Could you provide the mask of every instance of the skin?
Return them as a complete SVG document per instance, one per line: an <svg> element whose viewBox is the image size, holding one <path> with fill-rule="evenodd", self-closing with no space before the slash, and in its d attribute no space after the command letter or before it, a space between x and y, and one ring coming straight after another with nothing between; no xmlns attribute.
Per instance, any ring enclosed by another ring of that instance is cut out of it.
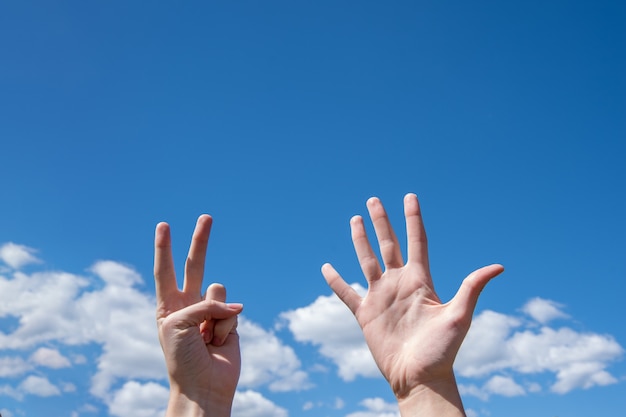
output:
<svg viewBox="0 0 626 417"><path fill-rule="evenodd" d="M417 198L413 193L404 198L408 260L404 262L398 241L380 200L372 198L366 203L373 223L383 262L382 267L368 240L362 219L359 215L350 219L352 238L360 265L368 283L368 291L365 297L359 296L329 263L321 268L327 283L353 313L362 329L367 343L377 364L395 394L403 417L448 417L465 416L452 368L455 357L470 326L473 313L480 293L488 282L503 271L503 266L497 264L478 269L466 277L454 298L445 304L441 302L434 289L429 267L426 235ZM237 316L242 310L242 304L225 304L226 292L221 284L211 284L203 298L201 291L205 258L212 218L203 214L198 220L185 266L184 282L182 292L177 286L172 257L170 231L166 223L158 224L155 235L155 275L157 294L157 321L170 381L170 398L166 416L229 416L240 371L240 354L236 323Z"/></svg>
<svg viewBox="0 0 626 417"><path fill-rule="evenodd" d="M427 241L418 200L414 194L407 194L404 199L407 240L407 261L404 262L399 243L380 199L373 197L366 203L375 230L383 263L381 267L366 234L362 217L356 216L350 220L352 238L357 257L368 284L368 291L365 297L359 296L330 264L325 264L321 270L328 284L353 313L362 329L366 341L377 365L389 383L398 401L401 416L465 416L452 368L456 355L470 326L473 313L480 293L488 282L503 271L503 266L496 264L477 269L465 278L454 298L443 304L435 292L429 267Z"/></svg>
<svg viewBox="0 0 626 417"><path fill-rule="evenodd" d="M169 224L158 223L155 233L155 254L154 273L156 286L157 304L156 313L159 337L164 354L170 382L170 398L166 417L195 416L229 417L241 367L239 340L236 330L237 316L244 307L240 304L225 304L226 292L222 284L209 285L204 298L201 293L206 253L212 220L209 215L202 215L198 219L185 265L183 290L178 289L172 254Z"/></svg>

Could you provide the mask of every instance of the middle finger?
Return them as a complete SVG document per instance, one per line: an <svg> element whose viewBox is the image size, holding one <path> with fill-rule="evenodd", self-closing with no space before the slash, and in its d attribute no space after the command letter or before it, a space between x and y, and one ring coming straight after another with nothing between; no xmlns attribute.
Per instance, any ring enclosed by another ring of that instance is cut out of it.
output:
<svg viewBox="0 0 626 417"><path fill-rule="evenodd" d="M186 293L199 296L201 292L205 264L206 252L208 244L209 235L212 223L211 216L204 214L199 217L194 231L185 267L185 274L183 290Z"/></svg>
<svg viewBox="0 0 626 417"><path fill-rule="evenodd" d="M399 268L403 266L403 259L398 240L389 221L387 214L380 200L376 197L372 197L367 201L367 205L370 216L374 226L375 231L378 241L383 262L386 268Z"/></svg>

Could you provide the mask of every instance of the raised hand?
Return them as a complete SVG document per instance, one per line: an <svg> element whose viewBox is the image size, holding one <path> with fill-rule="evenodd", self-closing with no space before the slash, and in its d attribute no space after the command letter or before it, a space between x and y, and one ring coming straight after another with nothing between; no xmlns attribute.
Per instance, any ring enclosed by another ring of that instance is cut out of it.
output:
<svg viewBox="0 0 626 417"><path fill-rule="evenodd" d="M330 264L325 264L321 271L329 285L356 317L373 357L397 398L402 416L463 416L464 412L452 369L454 360L471 323L472 315L480 293L488 281L503 271L502 265L491 265L475 271L466 277L454 298L446 304L441 302L434 289L429 267L427 241L417 197L409 193L404 200L407 240L407 263L404 262L398 241L380 199L370 198L367 205L377 238L384 267L383 271L366 235L363 220L360 216L353 217L350 223L353 242L360 265L368 283L368 291L365 297L360 297L344 280Z"/></svg>
<svg viewBox="0 0 626 417"><path fill-rule="evenodd" d="M167 416L208 416L229 417L241 367L239 340L236 330L237 316L242 310L242 304L225 304L226 294L225 288L219 284L211 284L203 298L201 294L206 252L212 219L209 215L202 215L198 219L185 265L183 291L178 288L172 255L170 229L166 223L157 224L155 235L155 255L154 270L157 299L156 314L160 340L163 350L170 381L170 397Z"/></svg>

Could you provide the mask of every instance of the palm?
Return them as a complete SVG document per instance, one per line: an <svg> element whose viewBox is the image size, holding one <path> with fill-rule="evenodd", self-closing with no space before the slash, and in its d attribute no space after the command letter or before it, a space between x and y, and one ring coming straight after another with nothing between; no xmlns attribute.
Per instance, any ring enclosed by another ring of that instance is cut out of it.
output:
<svg viewBox="0 0 626 417"><path fill-rule="evenodd" d="M456 340L450 340L438 335L447 335L446 329L452 326L445 312L446 306L441 304L433 289L411 276L410 266L399 269L386 271L381 278L372 285L356 312L357 319L363 330L365 338L380 369L392 385L394 392L401 392L420 381L436 379L445 376L451 366L463 335L454 336ZM380 335L386 335L383 343L376 342ZM393 299L381 295L397 293Z"/></svg>

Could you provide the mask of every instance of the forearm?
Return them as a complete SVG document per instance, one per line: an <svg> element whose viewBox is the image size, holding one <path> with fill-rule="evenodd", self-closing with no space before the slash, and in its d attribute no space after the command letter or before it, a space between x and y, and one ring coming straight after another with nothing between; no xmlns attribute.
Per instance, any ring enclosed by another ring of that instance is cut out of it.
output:
<svg viewBox="0 0 626 417"><path fill-rule="evenodd" d="M401 416L404 417L465 417L465 414L462 402L454 376L453 374L450 378L421 385L414 388L405 396L401 397L397 397Z"/></svg>
<svg viewBox="0 0 626 417"><path fill-rule="evenodd" d="M190 396L175 389L171 389L170 394L166 417L231 417L232 400L217 400L208 398L208 396Z"/></svg>

